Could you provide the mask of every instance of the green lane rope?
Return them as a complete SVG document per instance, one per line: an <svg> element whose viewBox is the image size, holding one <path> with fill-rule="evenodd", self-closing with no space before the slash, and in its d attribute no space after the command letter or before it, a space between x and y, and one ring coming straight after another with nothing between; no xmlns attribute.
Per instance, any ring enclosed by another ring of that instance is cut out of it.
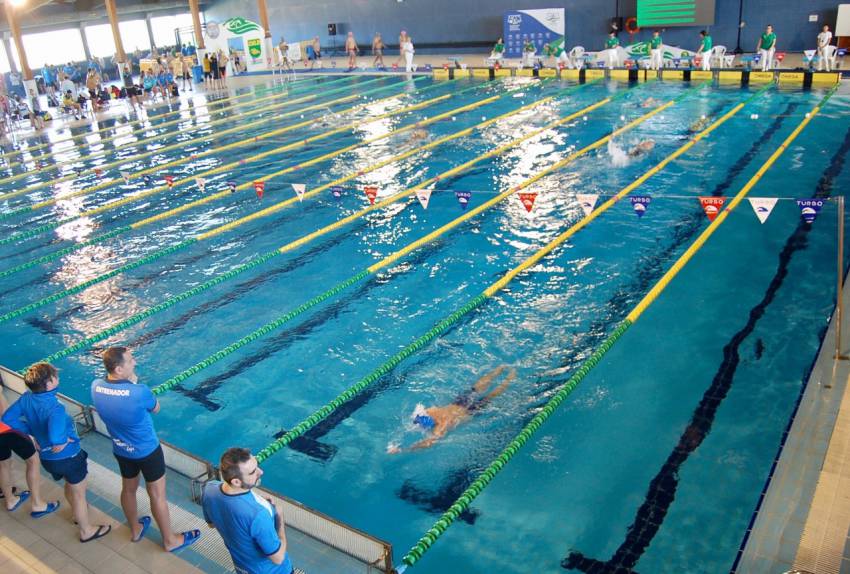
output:
<svg viewBox="0 0 850 574"><path fill-rule="evenodd" d="M148 310L133 316L106 330L89 337L69 347L51 355L43 360L49 362L62 358L80 349L85 348L149 317L153 314ZM257 262L253 260L234 269L222 276L217 277L188 291L173 297L154 307L157 311L169 308L176 303L210 288L249 269L256 267ZM287 252L296 244L301 245L307 242L300 239L275 250L259 256L259 262L263 263L277 256ZM364 215L372 210L368 209L361 210L361 215Z"/></svg>
<svg viewBox="0 0 850 574"><path fill-rule="evenodd" d="M111 278L119 274L139 267L176 252L217 234L214 229L176 244L153 252L135 261L128 263L113 270L88 280L78 285L50 295L4 314L0 316L0 324L41 307L77 293L88 287ZM462 108L467 108L474 104L469 104L457 109L414 124L415 125L422 125L429 122L437 121L440 117L451 114ZM254 214L238 220L243 223L251 220L258 215ZM234 228L233 222L219 227L229 230ZM471 87L456 93L456 95L469 89L475 89L480 86L471 86ZM484 100L492 100L493 96ZM390 132L387 137L394 132Z"/></svg>
<svg viewBox="0 0 850 574"><path fill-rule="evenodd" d="M495 476L567 398L613 346L634 323L640 315L657 297L723 222L731 211L755 185L802 130L827 102L837 88L833 88L785 140L774 153L738 193L729 205L703 232L628 315L579 368L562 387L503 450L497 458L480 474L451 506L420 539L402 559L405 566L397 571L401 574L409 566L413 566L492 480Z"/></svg>
<svg viewBox="0 0 850 574"><path fill-rule="evenodd" d="M297 140L241 160L233 161L175 181L171 187L164 185L157 186L143 193L136 193L114 200L103 205L60 220L41 225L30 230L22 231L0 239L0 245L7 244L31 238L56 228L66 223L128 203L146 198L153 194L194 182L198 178L223 172L298 147L302 147L308 143L345 131L348 126L330 130L303 140ZM20 214L30 213L61 201L110 187L120 180L111 181L79 190L61 197L46 200L0 215L1 220ZM131 175L131 179L196 159L238 146L240 141L171 161L165 164L146 168ZM303 121L278 128L243 143L252 144L258 140L266 138L268 134L273 134L309 123L309 121ZM363 97L397 87L397 83L364 92L359 96ZM430 86L417 90L416 94L421 94L437 86ZM348 108L345 112L371 104L368 102ZM406 95L402 93L398 96L390 96L384 99L390 99ZM403 113L404 109L392 113ZM285 115L293 115L298 112L293 112Z"/></svg>
<svg viewBox="0 0 850 574"><path fill-rule="evenodd" d="M314 120L306 120L278 127L268 132L187 155L164 163L139 170L128 174L128 179L136 179L142 176L169 168L210 155L246 145L251 145L270 136L310 125ZM0 219L6 219L54 204L61 200L88 194L97 190L107 188L122 181L123 177L108 180L67 194L63 196L41 201L0 215ZM169 150L180 149L203 141L211 142L226 132L220 132L186 142L179 142L153 150L136 153L132 156L115 160L97 167L103 170L121 166L129 162L157 155ZM0 201L26 194L52 184L68 181L79 176L75 174L70 174L50 181L39 182L15 191L6 192L0 196ZM358 95L340 99L339 103L346 99L357 98L399 87L401 83L394 83L362 92ZM282 114L278 117L290 117L305 111L325 107L321 102ZM260 124L267 120L262 119L224 130L231 134ZM347 86L325 92L325 95L350 91ZM367 104L358 104L339 113L347 113L358 107ZM418 93L439 87L439 84L420 89ZM382 80L379 78L360 84L362 85ZM327 102L327 106L336 102Z"/></svg>

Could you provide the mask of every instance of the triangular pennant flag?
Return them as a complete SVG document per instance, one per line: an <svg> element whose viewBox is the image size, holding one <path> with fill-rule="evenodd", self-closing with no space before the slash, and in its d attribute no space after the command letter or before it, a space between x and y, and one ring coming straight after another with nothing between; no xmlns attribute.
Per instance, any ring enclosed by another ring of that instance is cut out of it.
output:
<svg viewBox="0 0 850 574"><path fill-rule="evenodd" d="M801 216L807 224L813 223L824 204L824 201L816 198L809 199L805 199L796 201L801 210Z"/></svg>
<svg viewBox="0 0 850 574"><path fill-rule="evenodd" d="M342 194L343 190L343 186L333 186L331 189L332 195L336 198L340 198Z"/></svg>
<svg viewBox="0 0 850 574"><path fill-rule="evenodd" d="M471 198L471 192L465 191L456 191L455 194L458 201L462 209L466 209Z"/></svg>
<svg viewBox="0 0 850 574"><path fill-rule="evenodd" d="M598 194L577 194L577 199L585 215L590 215L594 208L598 199Z"/></svg>
<svg viewBox="0 0 850 574"><path fill-rule="evenodd" d="M253 184L258 199L262 199L264 194L265 186L265 181L254 181Z"/></svg>
<svg viewBox="0 0 850 574"><path fill-rule="evenodd" d="M363 189L370 203L370 205L374 205L376 197L378 192L378 188L374 186L367 186Z"/></svg>
<svg viewBox="0 0 850 574"><path fill-rule="evenodd" d="M205 179L200 177L196 177L195 181L199 189L202 193L205 191L206 181Z"/></svg>
<svg viewBox="0 0 850 574"><path fill-rule="evenodd" d="M41 161L37 161L36 164L37 170L40 171L43 169L44 165Z"/></svg>
<svg viewBox="0 0 850 574"><path fill-rule="evenodd" d="M102 169L98 167L97 166L94 170L95 175L99 177L103 175L103 173L104 173Z"/></svg>
<svg viewBox="0 0 850 574"><path fill-rule="evenodd" d="M306 184L293 184L295 183L291 184L298 197L300 201L303 201L303 197L305 193L306 189Z"/></svg>
<svg viewBox="0 0 850 574"><path fill-rule="evenodd" d="M749 201L755 213L761 224L765 223L771 213L779 198L749 198Z"/></svg>
<svg viewBox="0 0 850 574"><path fill-rule="evenodd" d="M648 207L651 202L651 197L644 195L637 196L631 196L630 199L634 210L638 217L643 217Z"/></svg>
<svg viewBox="0 0 850 574"><path fill-rule="evenodd" d="M416 191L416 196L418 200L424 209L428 208L429 201L433 190L431 189L421 189Z"/></svg>
<svg viewBox="0 0 850 574"><path fill-rule="evenodd" d="M174 182L174 176L168 175L164 176L164 178L166 183L169 188L173 188Z"/></svg>
<svg viewBox="0 0 850 574"><path fill-rule="evenodd" d="M127 171L122 171L124 170L120 171L120 174L126 183L128 184L130 179L130 173Z"/></svg>
<svg viewBox="0 0 850 574"><path fill-rule="evenodd" d="M698 198L706 215L710 222L713 222L719 213L726 200L726 197L709 197L701 196Z"/></svg>
<svg viewBox="0 0 850 574"><path fill-rule="evenodd" d="M518 194L518 196L523 206L524 206L528 213L532 211L538 192L524 192Z"/></svg>
<svg viewBox="0 0 850 574"><path fill-rule="evenodd" d="M230 192L233 193L236 191L237 186L236 182L230 181L229 180L226 184Z"/></svg>
<svg viewBox="0 0 850 574"><path fill-rule="evenodd" d="M815 57L816 50L804 50L804 54L805 54L807 60L811 60Z"/></svg>
<svg viewBox="0 0 850 574"><path fill-rule="evenodd" d="M149 175L144 175L143 178L143 180L145 184L150 185L152 182L152 177Z"/></svg>

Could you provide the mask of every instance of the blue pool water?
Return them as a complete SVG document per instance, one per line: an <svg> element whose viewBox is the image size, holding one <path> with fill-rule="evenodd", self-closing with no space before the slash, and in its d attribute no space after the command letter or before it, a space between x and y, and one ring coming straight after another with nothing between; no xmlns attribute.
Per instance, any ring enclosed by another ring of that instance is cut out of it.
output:
<svg viewBox="0 0 850 574"><path fill-rule="evenodd" d="M0 363L15 370L369 205L362 188L373 184L385 198L611 95L614 101L437 184L426 211L411 196L183 301L62 360L62 392L87 403L89 382L100 372L99 350L116 343L133 346L143 383L156 385L462 214L454 191L471 191L471 209L646 112L642 101L684 98L616 139L622 150L652 138L655 149L616 168L605 145L529 187L539 193L531 216L514 196L186 380L160 398L163 408L156 421L161 437L210 460L237 443L258 451L471 299L582 216L575 194L593 192L607 199L687 141L689 126L704 115L717 118L756 90L653 83L584 85L552 102L347 182L338 200L329 191L2 323ZM835 205L828 201L815 224L805 228L793 198L836 196L847 183L846 155L850 144L850 101L837 93L749 195L782 198L764 226L744 202L554 415L412 570L426 572L612 572L624 564L640 572L721 572L730 567L823 334L835 299ZM392 543L398 560L615 327L707 225L696 196L736 194L824 94L771 88L635 192L653 197L646 215L639 219L625 199L306 436L264 462L266 485ZM386 78L369 86L392 85L407 97L376 104L340 118L330 113L351 103L306 114L317 123L266 141L186 163L167 172L182 178L355 121L474 86L457 96L210 177L206 193L241 183L517 87L498 101L427 126L427 140L410 141L409 133L382 139L311 167L269 180L262 201L250 189L1 279L2 314L292 196L292 182L317 187L391 156L565 89L570 84L517 78L504 82L415 83ZM0 245L0 271L203 196L194 184L173 189L24 241ZM422 437L409 419L416 404L447 404L488 371L501 364L515 366L518 377L488 407L429 449L390 456L388 444L410 445ZM148 187L135 180L0 221L4 236L87 210ZM131 171L244 138L238 134L134 162L129 142L116 151L106 143L102 162L123 154ZM72 183L0 201L0 214L93 183L98 177L87 171ZM209 132L204 123L228 112L211 112L163 133L161 146ZM1 194L54 176L32 171L26 182L0 183ZM270 117L265 131L296 121Z"/></svg>

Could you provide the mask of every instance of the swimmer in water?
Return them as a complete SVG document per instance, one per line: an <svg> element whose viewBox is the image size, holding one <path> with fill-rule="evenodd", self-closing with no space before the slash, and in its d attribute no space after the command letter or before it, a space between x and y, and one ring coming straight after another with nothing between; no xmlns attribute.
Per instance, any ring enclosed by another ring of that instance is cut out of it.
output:
<svg viewBox="0 0 850 574"><path fill-rule="evenodd" d="M703 130L707 127L710 122L709 118L707 116L703 116L700 120L698 120L692 124L689 128L689 133L695 133L699 132Z"/></svg>
<svg viewBox="0 0 850 574"><path fill-rule="evenodd" d="M654 140L650 139L642 141L639 143L629 151L629 157L636 157L649 152L654 148L655 144Z"/></svg>
<svg viewBox="0 0 850 574"><path fill-rule="evenodd" d="M430 433L428 437L417 442L405 450L415 450L430 447L450 430L464 421L483 408L495 397L502 393L516 376L516 369L502 365L482 377L469 389L454 399L451 404L426 408L422 405L418 404L413 414L413 422ZM508 368L508 372L501 384L487 394L484 394L496 378L500 376ZM393 445L388 448L388 453L395 455L403 451L400 447Z"/></svg>
<svg viewBox="0 0 850 574"><path fill-rule="evenodd" d="M652 97L650 97L643 101L641 105L642 108L651 108L658 107L661 103L660 101Z"/></svg>
<svg viewBox="0 0 850 574"><path fill-rule="evenodd" d="M414 142L426 139L429 134L427 130L423 129L415 129L409 134L408 142Z"/></svg>

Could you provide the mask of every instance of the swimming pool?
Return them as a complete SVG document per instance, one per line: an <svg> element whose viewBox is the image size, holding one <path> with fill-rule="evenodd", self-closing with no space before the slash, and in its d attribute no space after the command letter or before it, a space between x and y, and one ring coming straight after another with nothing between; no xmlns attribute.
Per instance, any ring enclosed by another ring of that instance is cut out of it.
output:
<svg viewBox="0 0 850 574"><path fill-rule="evenodd" d="M530 215L514 196L332 294L275 329L187 376L162 395L157 427L163 438L213 461L230 443L261 449L456 311L582 216L575 194L612 196L689 140L688 127L704 115L713 121L759 91L672 83L583 85L529 80L436 82L384 78L368 86L388 88L370 99L406 94L337 116L350 102L304 112L216 141L130 163L132 171L187 158L149 183L135 178L1 220L5 238L67 218L65 225L0 245L0 271L23 268L1 278L3 364L17 369L89 337L96 339L58 360L64 393L87 403L89 383L99 368L97 349L120 342L134 347L144 382L156 386L487 201L557 161L577 157L526 190L539 192ZM804 228L792 198L837 195L850 139L847 98L838 93L750 193L783 198L762 226L747 205L740 206L555 414L414 568L425 572L556 571L562 568L607 572L626 565L640 572L715 572L730 568L825 328L834 299L835 206L827 202L815 224ZM375 382L367 390L264 463L266 485L393 543L397 561L575 371L708 224L696 196L735 195L823 97L823 92L768 89L634 192L653 199L640 219L623 199L566 243ZM430 449L390 456L388 444L409 445L422 437L409 422L415 404L448 404L481 376L502 363L519 372L505 393ZM501 146L501 152L433 183L427 211L411 196L279 252L273 251L369 206L363 187L376 186L379 202ZM107 147L106 159L93 159L58 191L71 193L118 174L89 172L118 153ZM0 215L50 199L56 191L49 185L6 199ZM125 226L221 191L221 198L130 230ZM210 230L287 199L280 210L207 238ZM656 144L649 154L612 166L617 153L649 138ZM96 278L91 287L9 317L28 304ZM2 194L55 176L30 168L26 180L0 184ZM75 216L153 187L163 190L86 217ZM108 238L28 268L29 262L110 232ZM381 114L388 117L294 147L297 142ZM641 120L608 145L576 154L617 128ZM252 137L299 121L312 123L253 143ZM531 139L507 145L576 111L574 118ZM204 192L193 181L199 174L236 161L236 166L208 176ZM246 139L246 145L192 159L193 154ZM162 133L161 147L186 137L186 129ZM467 133L462 131L524 107L523 111ZM191 135L202 134L211 115L199 115ZM124 330L102 332L136 314L139 319ZM151 260L109 278L102 275L146 258ZM335 83L354 92L365 77ZM408 152L409 157L371 169L376 162ZM169 190L163 175L190 180ZM327 86L300 84L308 94L328 91ZM372 142L335 156L336 150L365 140ZM641 107L650 96L668 108ZM471 192L466 211L455 192ZM302 202L291 186L308 186ZM264 175L302 165L274 179ZM262 200L253 182L266 182Z"/></svg>

